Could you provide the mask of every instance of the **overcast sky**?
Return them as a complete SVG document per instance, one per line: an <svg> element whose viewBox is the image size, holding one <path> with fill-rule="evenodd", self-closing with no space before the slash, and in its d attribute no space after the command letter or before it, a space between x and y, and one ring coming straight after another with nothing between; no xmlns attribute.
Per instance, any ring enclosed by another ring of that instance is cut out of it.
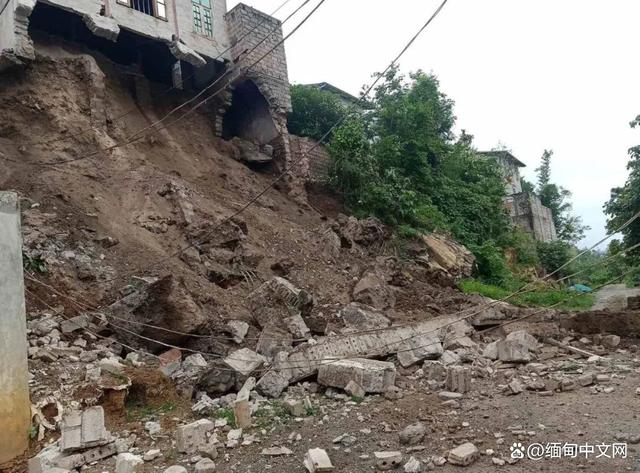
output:
<svg viewBox="0 0 640 473"><path fill-rule="evenodd" d="M439 76L442 90L456 102L457 130L464 129L475 136L475 144L480 149L491 149L501 142L507 145L521 161L527 164L523 174L532 181L544 148L553 149L552 179L572 191L575 210L592 229L583 244L593 243L606 234L602 205L609 197L610 189L625 182L629 147L640 143L640 131L631 130L627 124L640 112L640 62L638 58L638 21L640 14L640 0L450 0L442 12L400 62L402 71L421 69ZM438 6L442 0L327 0L317 12L286 44L291 83L329 82L356 95L374 71L381 71ZM244 0L257 9L271 13L283 0ZM293 0L277 16L282 19L302 1ZM288 32L297 22L295 18L284 26ZM229 9L239 2L230 0Z"/></svg>

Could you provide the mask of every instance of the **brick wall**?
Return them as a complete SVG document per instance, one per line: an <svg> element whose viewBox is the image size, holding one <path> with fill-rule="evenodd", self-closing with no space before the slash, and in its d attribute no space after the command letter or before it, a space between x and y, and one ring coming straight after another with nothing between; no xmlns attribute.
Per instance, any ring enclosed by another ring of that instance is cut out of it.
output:
<svg viewBox="0 0 640 473"><path fill-rule="evenodd" d="M296 165L295 172L295 176L307 182L314 182L319 183L327 181L330 162L330 157L326 148L322 145L315 147L316 141L309 138L290 135L290 144L292 159L295 163L302 159L300 163Z"/></svg>
<svg viewBox="0 0 640 473"><path fill-rule="evenodd" d="M258 60L283 39L283 35L280 21L244 4L240 4L225 15L230 43L235 45L232 49L232 58L237 58L245 51L253 49L263 38L268 37L255 51L250 54L243 55L239 65L244 70ZM291 103L286 56L283 43L247 73L247 77L254 81L268 101L274 112L284 115L291 110ZM261 25L243 39L238 42L245 34L257 26Z"/></svg>

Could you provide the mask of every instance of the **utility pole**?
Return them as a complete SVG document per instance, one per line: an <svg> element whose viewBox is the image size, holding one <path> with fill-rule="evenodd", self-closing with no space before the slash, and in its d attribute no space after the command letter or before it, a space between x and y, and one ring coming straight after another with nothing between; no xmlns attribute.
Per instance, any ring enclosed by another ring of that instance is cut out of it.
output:
<svg viewBox="0 0 640 473"><path fill-rule="evenodd" d="M28 377L26 322L22 257L22 245L20 215L17 195L12 192L0 192L0 466L23 454L28 446L28 431L30 424L30 409Z"/></svg>

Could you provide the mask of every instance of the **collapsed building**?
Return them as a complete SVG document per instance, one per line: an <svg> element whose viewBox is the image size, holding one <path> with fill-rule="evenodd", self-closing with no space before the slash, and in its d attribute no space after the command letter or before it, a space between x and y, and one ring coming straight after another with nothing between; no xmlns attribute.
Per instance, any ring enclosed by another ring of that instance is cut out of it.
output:
<svg viewBox="0 0 640 473"><path fill-rule="evenodd" d="M36 43L48 45L61 39L105 56L130 80L139 100L143 89L149 95L148 82L164 84L191 94L203 93L196 103L205 100L206 110L212 117L214 132L224 139L239 138L253 144L265 161L273 161L277 169L284 169L290 162L290 147L285 118L292 109L281 21L241 3L227 13L226 0L9 0L0 16L0 71L27 65L36 59Z"/></svg>
<svg viewBox="0 0 640 473"><path fill-rule="evenodd" d="M520 168L527 166L508 151L490 151L478 153L483 157L494 159L499 166L504 177L506 189L506 195L504 202L513 223L532 235L537 241L549 242L557 239L557 234L551 210L542 204L541 200L536 194L523 190Z"/></svg>

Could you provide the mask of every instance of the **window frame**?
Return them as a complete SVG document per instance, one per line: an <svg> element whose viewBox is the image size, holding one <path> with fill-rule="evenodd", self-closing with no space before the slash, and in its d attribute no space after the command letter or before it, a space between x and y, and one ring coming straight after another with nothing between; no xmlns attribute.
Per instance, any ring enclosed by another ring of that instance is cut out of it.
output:
<svg viewBox="0 0 640 473"><path fill-rule="evenodd" d="M132 0L116 0L116 3L120 5L125 6L148 16L164 21L168 21L168 0L151 0L153 12L153 14L151 15L133 8L132 4ZM164 8L164 15L161 15L158 6L160 3Z"/></svg>
<svg viewBox="0 0 640 473"><path fill-rule="evenodd" d="M214 36L213 19L213 15L212 0L191 0L192 6L192 23L196 34L203 36L208 39L213 40ZM203 1L207 1L208 6L203 5Z"/></svg>

